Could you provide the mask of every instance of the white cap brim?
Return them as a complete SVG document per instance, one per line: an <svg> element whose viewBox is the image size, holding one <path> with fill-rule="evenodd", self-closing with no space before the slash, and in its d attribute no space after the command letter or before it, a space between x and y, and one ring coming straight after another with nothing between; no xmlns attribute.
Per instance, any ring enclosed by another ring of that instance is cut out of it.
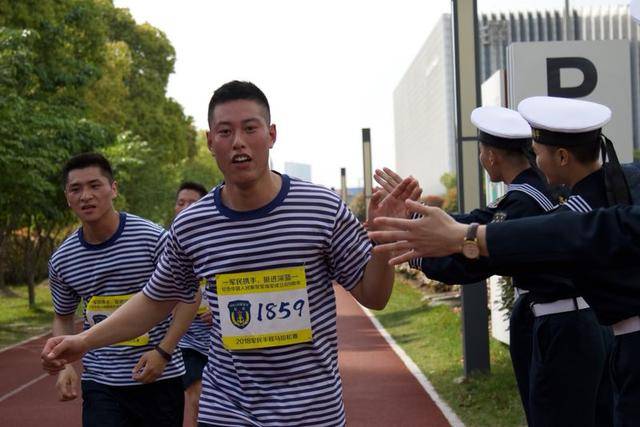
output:
<svg viewBox="0 0 640 427"><path fill-rule="evenodd" d="M527 121L516 111L501 107L491 106L486 106L474 109L471 114L470 119L473 124L480 130L491 135L503 138L514 139L531 138L531 128Z"/></svg>
<svg viewBox="0 0 640 427"><path fill-rule="evenodd" d="M592 131L601 128L610 121L612 113L610 109L602 104L576 99L540 96L523 99L518 106L518 110L524 119L534 128L563 133L579 133Z"/></svg>

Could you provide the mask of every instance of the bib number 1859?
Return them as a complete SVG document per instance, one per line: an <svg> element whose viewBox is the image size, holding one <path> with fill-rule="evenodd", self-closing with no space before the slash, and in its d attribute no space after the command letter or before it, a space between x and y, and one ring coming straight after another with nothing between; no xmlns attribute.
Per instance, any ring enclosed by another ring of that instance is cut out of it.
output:
<svg viewBox="0 0 640 427"><path fill-rule="evenodd" d="M277 319L287 319L292 315L292 311L300 317L302 316L302 313L305 302L303 299L298 299L292 304L286 301L280 302L279 306L275 303L259 303L258 306L257 320L262 322L264 317L269 320Z"/></svg>

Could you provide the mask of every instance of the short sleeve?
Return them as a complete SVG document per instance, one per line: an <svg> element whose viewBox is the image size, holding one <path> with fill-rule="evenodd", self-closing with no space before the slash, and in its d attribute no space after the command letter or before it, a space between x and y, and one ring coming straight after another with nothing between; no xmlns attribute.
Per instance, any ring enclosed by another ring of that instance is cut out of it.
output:
<svg viewBox="0 0 640 427"><path fill-rule="evenodd" d="M50 290L52 297L53 306L56 314L64 316L72 314L75 312L82 298L76 293L74 289L67 284L60 276L54 267L51 262L49 262L48 269Z"/></svg>
<svg viewBox="0 0 640 427"><path fill-rule="evenodd" d="M198 282L193 271L193 265L191 260L184 252L175 233L175 229L172 227L171 232L161 240L165 241L164 249L154 272L148 282L143 289L143 293L150 298L158 301L171 300L178 300L187 303L193 303L195 300L195 295Z"/></svg>
<svg viewBox="0 0 640 427"><path fill-rule="evenodd" d="M343 202L340 202L332 232L329 257L332 274L332 279L341 284L345 289L350 290L354 288L361 280L366 266L371 257L371 250L372 246L365 230L358 220Z"/></svg>
<svg viewBox="0 0 640 427"><path fill-rule="evenodd" d="M165 248L165 246L168 240L169 234L166 230L162 229L160 233L159 237L153 250L153 263L156 267L158 264L158 262Z"/></svg>

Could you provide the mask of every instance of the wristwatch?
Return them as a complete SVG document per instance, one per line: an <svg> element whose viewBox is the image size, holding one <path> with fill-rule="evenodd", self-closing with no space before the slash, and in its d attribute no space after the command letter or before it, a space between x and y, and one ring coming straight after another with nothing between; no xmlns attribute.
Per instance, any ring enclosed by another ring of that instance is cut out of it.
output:
<svg viewBox="0 0 640 427"><path fill-rule="evenodd" d="M479 225L478 223L471 223L467 229L466 234L464 240L462 244L462 253L466 258L471 259L478 259L480 255L480 250L478 244L477 233Z"/></svg>
<svg viewBox="0 0 640 427"><path fill-rule="evenodd" d="M172 358L172 354L171 354L166 351L158 344L153 348L168 362L170 362Z"/></svg>

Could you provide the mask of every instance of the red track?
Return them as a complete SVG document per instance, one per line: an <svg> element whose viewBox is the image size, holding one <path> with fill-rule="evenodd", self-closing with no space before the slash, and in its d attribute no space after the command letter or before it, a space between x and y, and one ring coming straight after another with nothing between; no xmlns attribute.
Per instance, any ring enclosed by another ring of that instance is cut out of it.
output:
<svg viewBox="0 0 640 427"><path fill-rule="evenodd" d="M442 413L378 332L354 300L341 289L337 289L338 309L339 356L348 426L419 426L438 427L450 426ZM72 427L81 426L81 398L71 402L58 402L54 387L55 377L45 376L40 366L39 355L47 336L27 342L10 349L0 352L0 424L5 427Z"/></svg>

